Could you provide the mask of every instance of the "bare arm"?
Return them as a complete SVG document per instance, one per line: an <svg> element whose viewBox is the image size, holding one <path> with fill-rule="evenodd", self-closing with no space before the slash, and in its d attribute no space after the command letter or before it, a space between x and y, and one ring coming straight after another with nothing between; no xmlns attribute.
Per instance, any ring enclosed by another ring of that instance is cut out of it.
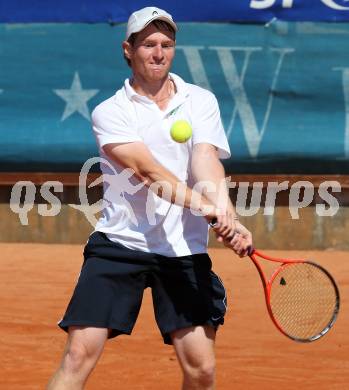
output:
<svg viewBox="0 0 349 390"><path fill-rule="evenodd" d="M102 148L108 157L117 162L126 168L131 168L135 173L136 177L152 190L159 196L168 201L177 204L186 208L191 208L195 211L201 213L210 222L216 215L216 211L213 203L205 196L191 189L157 161L153 156L145 144L141 142L132 142L121 144L107 144ZM206 216L206 209L210 210ZM152 187L153 182L158 184ZM177 196L179 191L182 196Z"/></svg>
<svg viewBox="0 0 349 390"><path fill-rule="evenodd" d="M201 143L194 146L191 170L198 187L207 198L212 201L222 214L227 215L233 218L237 218L236 212L230 199L225 179L225 173L224 168L218 157L218 151L212 144Z"/></svg>
<svg viewBox="0 0 349 390"><path fill-rule="evenodd" d="M252 235L238 220L234 207L230 199L228 190L225 179L225 173L224 168L218 157L217 149L212 144L201 143L194 146L192 161L192 171L195 181L205 197L211 201L219 211L218 223L216 228L214 229L217 234L217 239L232 249L241 256L246 256L248 249L252 244Z"/></svg>

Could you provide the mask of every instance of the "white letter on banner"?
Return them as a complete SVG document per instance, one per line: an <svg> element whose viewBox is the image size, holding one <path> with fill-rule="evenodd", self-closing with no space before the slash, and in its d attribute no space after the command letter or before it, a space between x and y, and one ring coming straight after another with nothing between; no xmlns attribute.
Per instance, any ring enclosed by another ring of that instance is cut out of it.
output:
<svg viewBox="0 0 349 390"><path fill-rule="evenodd" d="M274 5L275 1L276 0L252 0L250 4L250 8L257 9L264 9L269 8Z"/></svg>
<svg viewBox="0 0 349 390"><path fill-rule="evenodd" d="M176 46L176 50L177 49L183 50L185 56L189 67L192 78L195 84L205 89L211 90L210 84L207 76L205 70L199 51L205 48L202 46Z"/></svg>
<svg viewBox="0 0 349 390"><path fill-rule="evenodd" d="M344 153L346 158L348 158L349 156L349 68L334 68L335 72L337 70L342 71L342 79L344 95L345 106L346 120L346 124L344 140Z"/></svg>
<svg viewBox="0 0 349 390"><path fill-rule="evenodd" d="M283 8L292 8L293 6L293 0L283 0L283 5L282 3Z"/></svg>
<svg viewBox="0 0 349 390"><path fill-rule="evenodd" d="M257 157L262 139L268 122L272 107L273 101L273 92L276 86L285 55L295 51L291 48L271 49L273 52L277 52L279 56L271 86L266 110L261 130L259 130L253 110L243 85L251 54L256 51L262 50L262 47L210 47L211 50L216 50L228 85L235 102L235 104L230 122L227 128L227 136L230 137L234 125L237 112L239 113L241 120L246 141L251 157ZM245 51L245 57L241 73L241 75L239 75L233 54L234 51Z"/></svg>
<svg viewBox="0 0 349 390"><path fill-rule="evenodd" d="M340 5L336 3L332 0L320 0L328 7L337 10L349 10L349 7L347 7ZM344 0L347 1L349 0Z"/></svg>

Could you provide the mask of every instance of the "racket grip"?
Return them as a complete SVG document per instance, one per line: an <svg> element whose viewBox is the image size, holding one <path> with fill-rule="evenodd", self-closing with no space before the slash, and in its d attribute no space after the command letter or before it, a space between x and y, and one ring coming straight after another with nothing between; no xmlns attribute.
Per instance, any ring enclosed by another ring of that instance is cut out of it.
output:
<svg viewBox="0 0 349 390"><path fill-rule="evenodd" d="M248 256L252 256L255 251L255 248L252 246L251 245L248 249Z"/></svg>
<svg viewBox="0 0 349 390"><path fill-rule="evenodd" d="M218 221L216 217L212 218L213 219L209 222L209 226L213 228L214 228L217 223L217 221Z"/></svg>
<svg viewBox="0 0 349 390"><path fill-rule="evenodd" d="M209 222L209 226L213 228L214 228L217 223L217 218L215 217ZM252 246L251 245L248 249L247 255L250 256L252 256L255 251L255 248Z"/></svg>

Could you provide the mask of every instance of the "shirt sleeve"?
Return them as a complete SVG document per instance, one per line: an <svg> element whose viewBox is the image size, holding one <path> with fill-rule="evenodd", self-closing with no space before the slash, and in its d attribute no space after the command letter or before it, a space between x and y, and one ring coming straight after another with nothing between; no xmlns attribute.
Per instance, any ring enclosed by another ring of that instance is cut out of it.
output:
<svg viewBox="0 0 349 390"><path fill-rule="evenodd" d="M229 144L222 124L218 103L216 98L212 93L207 91L207 93L203 100L196 102L197 106L196 112L194 113L193 130L193 144L206 143L212 144L218 148L218 154L220 159L226 159L231 157Z"/></svg>
<svg viewBox="0 0 349 390"><path fill-rule="evenodd" d="M138 133L135 125L127 114L125 109L123 109L117 105L111 103L107 100L95 108L91 115L93 131L100 149L105 145L112 143L121 143L141 141L142 140Z"/></svg>

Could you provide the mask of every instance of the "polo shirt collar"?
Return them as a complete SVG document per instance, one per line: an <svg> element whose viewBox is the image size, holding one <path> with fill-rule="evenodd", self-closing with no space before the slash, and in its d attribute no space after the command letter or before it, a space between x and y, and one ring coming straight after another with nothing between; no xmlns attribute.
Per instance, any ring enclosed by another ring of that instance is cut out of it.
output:
<svg viewBox="0 0 349 390"><path fill-rule="evenodd" d="M173 73L169 73L170 76L174 82L176 86L177 91L176 95L180 96L181 97L187 97L189 94L189 89L186 83L182 78L177 75Z"/></svg>
<svg viewBox="0 0 349 390"><path fill-rule="evenodd" d="M175 101L178 105L178 102L182 103L189 94L189 89L187 85L183 79L177 75L173 73L169 73L169 75L173 80L176 86L177 92L172 100L169 105L173 108L172 101ZM136 98L136 100L146 103L153 103L150 99L145 96L138 94L133 88L130 84L130 80L131 79L127 78L124 83L125 92L128 99L132 101Z"/></svg>
<svg viewBox="0 0 349 390"><path fill-rule="evenodd" d="M133 88L130 83L130 79L128 78L127 78L124 83L125 92L127 97L130 101L134 100L135 98L139 100L147 102L149 99L145 96L139 95Z"/></svg>

